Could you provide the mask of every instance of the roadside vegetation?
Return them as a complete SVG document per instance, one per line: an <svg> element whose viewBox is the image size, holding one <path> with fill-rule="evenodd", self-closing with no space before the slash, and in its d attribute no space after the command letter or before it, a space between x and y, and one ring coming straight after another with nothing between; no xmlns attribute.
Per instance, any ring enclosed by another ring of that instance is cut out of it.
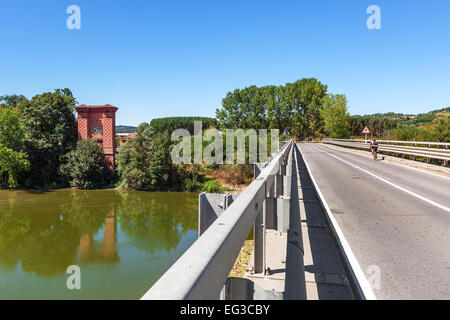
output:
<svg viewBox="0 0 450 320"><path fill-rule="evenodd" d="M428 113L416 115L408 115L391 113L359 116L352 116L350 121L351 123L351 135L355 137L360 136L363 129L366 124L372 131L373 135L381 139L391 140L414 141L445 142L450 142L450 107L432 111Z"/></svg>

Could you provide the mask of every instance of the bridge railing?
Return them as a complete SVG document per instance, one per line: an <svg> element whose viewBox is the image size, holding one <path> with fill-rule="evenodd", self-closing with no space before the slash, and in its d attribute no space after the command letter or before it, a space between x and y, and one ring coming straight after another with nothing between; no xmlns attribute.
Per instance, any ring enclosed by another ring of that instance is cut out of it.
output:
<svg viewBox="0 0 450 320"><path fill-rule="evenodd" d="M411 141L378 140L379 143L378 152L382 154L386 154L401 155L402 157L411 156L415 161L418 158L425 158L428 163L433 159L442 160L447 167L450 159L450 148L449 150L450 143L433 142ZM323 139L323 143L352 148L365 150L369 150L369 141L362 140L342 139ZM420 147L422 146L428 146L426 147Z"/></svg>
<svg viewBox="0 0 450 320"><path fill-rule="evenodd" d="M286 170L286 162L293 145L293 141L288 141L262 170L259 175L198 239L171 267L150 289L141 299L146 300L209 300L218 298L245 240L254 224L261 223L262 212L265 210L267 195L277 188L277 177L279 173Z"/></svg>

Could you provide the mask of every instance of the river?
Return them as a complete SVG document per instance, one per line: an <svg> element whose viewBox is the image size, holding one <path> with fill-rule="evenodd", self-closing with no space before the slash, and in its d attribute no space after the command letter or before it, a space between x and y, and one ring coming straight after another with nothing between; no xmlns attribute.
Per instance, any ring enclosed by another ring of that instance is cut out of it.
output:
<svg viewBox="0 0 450 320"><path fill-rule="evenodd" d="M20 191L5 191L0 191L0 299L139 299L152 285L190 246L197 238L198 195L194 193L132 192L113 190L90 191L70 190L60 190L48 192ZM79 266L80 289L68 289L67 282L71 283L74 275L65 272L69 266Z"/></svg>

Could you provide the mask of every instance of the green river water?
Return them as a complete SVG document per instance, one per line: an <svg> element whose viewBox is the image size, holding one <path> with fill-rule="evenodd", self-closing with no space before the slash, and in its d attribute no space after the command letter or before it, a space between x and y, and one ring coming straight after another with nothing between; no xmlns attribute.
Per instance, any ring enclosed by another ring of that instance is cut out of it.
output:
<svg viewBox="0 0 450 320"><path fill-rule="evenodd" d="M189 247L197 238L197 225L198 195L193 193L141 192L129 192L113 190L91 191L67 190L60 190L42 193L29 191L0 191L0 299L139 299L152 285ZM68 290L66 283L71 274L66 273L68 267L74 265L79 266L81 277L81 289Z"/></svg>

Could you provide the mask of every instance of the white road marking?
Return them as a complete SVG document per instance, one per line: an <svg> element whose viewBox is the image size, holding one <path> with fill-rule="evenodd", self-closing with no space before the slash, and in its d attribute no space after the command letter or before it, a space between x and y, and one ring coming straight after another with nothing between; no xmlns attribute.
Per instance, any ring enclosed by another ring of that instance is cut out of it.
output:
<svg viewBox="0 0 450 320"><path fill-rule="evenodd" d="M424 169L409 166L409 165L402 164L390 161L386 163L392 164L404 168L405 168L432 175L435 177L443 178L449 180L450 180L450 177L428 171ZM347 150L340 148L342 149L331 148L331 146L327 144L322 144L323 147L325 147L333 149L337 151L341 151L355 155L358 155L362 157L368 157L372 158L372 156L360 154L360 153L351 152ZM334 146L338 148L340 147L338 146ZM382 156L384 155L380 154L378 155Z"/></svg>
<svg viewBox="0 0 450 320"><path fill-rule="evenodd" d="M341 158L321 149L314 146L312 146L314 149L327 154L345 163L366 173L392 186L421 200L439 208L448 212L450 212L450 208L447 207L434 201L424 197L418 194L406 189L391 182L381 177L380 177L373 173L360 167L349 162Z"/></svg>
<svg viewBox="0 0 450 320"><path fill-rule="evenodd" d="M360 288L366 300L377 300L377 299L364 273L342 231L337 221L334 217L316 181L313 176L309 166L305 157L302 157L312 182L319 196L320 200L325 208L330 224L334 230L339 244L344 252L353 273L356 278ZM298 150L300 148L297 146Z"/></svg>

